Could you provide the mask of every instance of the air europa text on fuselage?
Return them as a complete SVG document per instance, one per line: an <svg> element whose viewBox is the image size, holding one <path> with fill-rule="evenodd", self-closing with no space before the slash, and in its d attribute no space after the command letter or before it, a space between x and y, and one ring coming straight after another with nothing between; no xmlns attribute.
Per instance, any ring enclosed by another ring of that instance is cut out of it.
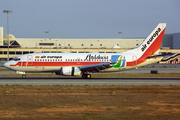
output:
<svg viewBox="0 0 180 120"><path fill-rule="evenodd" d="M156 31L150 38L147 42L146 44L142 45L142 49L141 47L142 52L146 49L149 44L153 41L155 37L157 37L159 33L161 30L159 27Z"/></svg>
<svg viewBox="0 0 180 120"><path fill-rule="evenodd" d="M43 55L45 56L41 56L41 58L58 58L56 59L61 58L63 57L61 56L47 56Z"/></svg>
<svg viewBox="0 0 180 120"><path fill-rule="evenodd" d="M85 59L85 60L98 59L108 59L108 56L104 55L106 56L96 55L92 56L91 54L88 54Z"/></svg>

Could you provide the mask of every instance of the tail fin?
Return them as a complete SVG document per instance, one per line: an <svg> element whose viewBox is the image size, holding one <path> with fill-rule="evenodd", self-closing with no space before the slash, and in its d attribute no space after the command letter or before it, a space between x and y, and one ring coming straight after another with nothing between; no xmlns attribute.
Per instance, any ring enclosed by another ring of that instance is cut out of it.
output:
<svg viewBox="0 0 180 120"><path fill-rule="evenodd" d="M166 26L166 23L159 23L157 26L151 33L143 42L138 48L136 48L138 53L142 54L146 54L148 56L157 55L159 52L161 45L165 30Z"/></svg>

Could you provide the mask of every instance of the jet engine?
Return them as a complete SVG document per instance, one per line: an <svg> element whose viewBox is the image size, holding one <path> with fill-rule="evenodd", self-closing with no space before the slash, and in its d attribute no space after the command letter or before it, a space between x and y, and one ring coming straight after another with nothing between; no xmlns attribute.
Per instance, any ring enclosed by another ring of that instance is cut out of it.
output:
<svg viewBox="0 0 180 120"><path fill-rule="evenodd" d="M55 75L59 75L70 76L80 76L81 74L81 70L77 67L68 66L66 67L61 67L60 71L55 73L57 74Z"/></svg>

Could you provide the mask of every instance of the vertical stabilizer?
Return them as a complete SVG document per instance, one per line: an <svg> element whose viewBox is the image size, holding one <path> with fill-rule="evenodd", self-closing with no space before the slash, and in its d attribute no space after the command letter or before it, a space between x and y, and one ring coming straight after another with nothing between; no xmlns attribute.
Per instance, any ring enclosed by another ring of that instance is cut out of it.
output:
<svg viewBox="0 0 180 120"><path fill-rule="evenodd" d="M151 33L143 42L137 49L137 52L143 54L148 55L146 56L151 56L155 54L158 54L160 49L161 45L165 30L166 26L166 23L159 23L157 26Z"/></svg>

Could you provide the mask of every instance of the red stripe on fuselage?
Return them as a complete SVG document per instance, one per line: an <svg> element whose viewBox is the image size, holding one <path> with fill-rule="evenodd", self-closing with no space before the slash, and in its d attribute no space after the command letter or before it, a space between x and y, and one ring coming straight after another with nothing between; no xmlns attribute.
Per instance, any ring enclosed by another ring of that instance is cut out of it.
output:
<svg viewBox="0 0 180 120"><path fill-rule="evenodd" d="M160 48L164 34L165 30L165 28L161 33L156 39L149 47L140 58L135 61L128 62L127 61L126 66L130 66L137 65L144 62L149 58L146 57L151 56L160 49Z"/></svg>
<svg viewBox="0 0 180 120"><path fill-rule="evenodd" d="M91 65L103 63L105 62L61 62L63 61L59 62L47 62L43 61L45 62L31 62L30 64L26 62L18 62L18 63L14 65L9 65L12 66L24 66L22 67L29 66L35 67L38 66L45 66L43 67L48 66L54 66L52 67L60 66L58 67L65 66L80 66ZM108 63L107 61L106 63Z"/></svg>

